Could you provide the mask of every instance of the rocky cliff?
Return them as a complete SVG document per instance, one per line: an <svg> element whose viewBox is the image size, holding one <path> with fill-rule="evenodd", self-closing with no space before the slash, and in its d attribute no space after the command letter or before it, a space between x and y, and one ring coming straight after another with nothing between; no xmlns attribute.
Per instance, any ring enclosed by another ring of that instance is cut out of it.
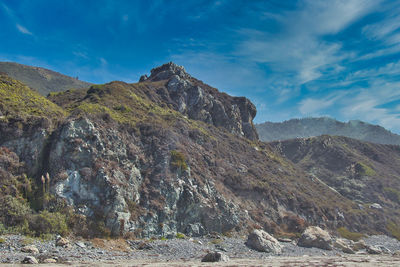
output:
<svg viewBox="0 0 400 267"><path fill-rule="evenodd" d="M152 69L150 77L144 76L141 77L140 82L148 82L165 81L165 87L161 90L157 91L163 101L169 104L176 110L187 116L191 119L198 120L212 124L218 127L223 127L232 133L244 136L252 140L259 139L252 121L256 114L256 108L246 97L232 97L213 88L190 76L183 67L170 62L159 67Z"/></svg>
<svg viewBox="0 0 400 267"><path fill-rule="evenodd" d="M267 122L255 125L261 140L266 142L298 138L302 138L325 135L343 136L365 141L381 144L389 144L400 145L400 136L391 132L380 126L371 124L357 120L353 120L346 123L327 117L323 117L319 118L314 118L292 119L287 121L275 123L273 122Z"/></svg>
<svg viewBox="0 0 400 267"><path fill-rule="evenodd" d="M66 207L72 208L74 214L66 213L69 227L75 229L77 234L133 234L137 236L174 236L178 231L193 236L216 232L241 232L256 227L275 233L296 235L309 224L335 229L344 226L350 229L368 232L375 231L388 232L387 228L375 228L381 222L399 218L395 211L398 206L388 206L378 211L358 206L355 200L343 194L338 193L299 166L279 154L269 145L258 141L252 123L256 108L247 99L231 97L193 78L180 67L172 63L153 69L149 78L141 78L141 82L132 84L113 82L88 88L51 94L46 100L19 82L5 76L0 76L0 88L5 94L15 92L13 97L0 98L1 117L0 124L0 145L16 155L23 164L23 169L37 186L36 198L42 200L34 207L33 214L42 210L64 214ZM18 188L22 193L24 187Z"/></svg>

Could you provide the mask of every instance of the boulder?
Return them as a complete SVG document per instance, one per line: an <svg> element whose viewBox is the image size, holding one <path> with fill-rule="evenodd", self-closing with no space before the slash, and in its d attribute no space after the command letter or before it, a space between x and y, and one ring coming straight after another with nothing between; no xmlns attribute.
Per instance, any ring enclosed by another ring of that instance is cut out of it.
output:
<svg viewBox="0 0 400 267"><path fill-rule="evenodd" d="M364 240L362 240L362 239L358 241L353 243L351 246L352 249L356 251L363 249L365 249L367 246Z"/></svg>
<svg viewBox="0 0 400 267"><path fill-rule="evenodd" d="M369 254L378 255L378 254L382 254L382 250L378 247L374 246L367 246L367 248L366 249Z"/></svg>
<svg viewBox="0 0 400 267"><path fill-rule="evenodd" d="M53 258L46 258L48 259L44 259L43 262L44 263L57 263L57 260Z"/></svg>
<svg viewBox="0 0 400 267"><path fill-rule="evenodd" d="M26 256L22 261L21 263L26 264L37 264L39 263L37 259L35 257L31 256Z"/></svg>
<svg viewBox="0 0 400 267"><path fill-rule="evenodd" d="M338 238L333 242L333 246L338 249L344 252L344 253L351 254L355 254L355 252L350 246L351 242L348 240L340 238Z"/></svg>
<svg viewBox="0 0 400 267"><path fill-rule="evenodd" d="M64 247L69 245L69 240L60 236L57 236L56 241L56 246L60 246Z"/></svg>
<svg viewBox="0 0 400 267"><path fill-rule="evenodd" d="M319 227L315 226L311 226L307 228L306 229L301 236L298 242L298 245L304 247L314 247L323 249L328 250L332 250L332 239L330 235L327 231L323 230Z"/></svg>
<svg viewBox="0 0 400 267"><path fill-rule="evenodd" d="M277 254L281 253L282 249L283 246L278 242L278 240L264 231L255 229L248 237L246 244L249 247L255 250L262 252L271 252Z"/></svg>
<svg viewBox="0 0 400 267"><path fill-rule="evenodd" d="M374 203L369 206L372 210L373 209L382 210L383 209L381 205L377 203Z"/></svg>
<svg viewBox="0 0 400 267"><path fill-rule="evenodd" d="M204 262L225 262L229 261L229 257L226 255L220 252L211 252L206 255L205 255L201 261Z"/></svg>
<svg viewBox="0 0 400 267"><path fill-rule="evenodd" d="M39 252L38 248L36 246L32 245L28 245L23 247L22 246L21 251L27 253L38 254Z"/></svg>

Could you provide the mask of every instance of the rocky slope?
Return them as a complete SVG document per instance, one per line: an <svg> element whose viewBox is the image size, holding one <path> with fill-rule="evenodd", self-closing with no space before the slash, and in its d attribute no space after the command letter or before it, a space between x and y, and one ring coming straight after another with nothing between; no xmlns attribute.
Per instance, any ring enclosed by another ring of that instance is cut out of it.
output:
<svg viewBox="0 0 400 267"><path fill-rule="evenodd" d="M367 123L362 121L354 120L344 123L328 117L323 117L319 118L313 118L293 119L279 123L267 122L255 125L261 140L267 142L274 141L317 136L323 135L344 136L360 140L381 144L389 144L400 145L400 136L391 132L380 126Z"/></svg>
<svg viewBox="0 0 400 267"><path fill-rule="evenodd" d="M38 95L20 83L6 76L0 76L0 89L11 91L20 88L15 97L6 99L7 103L0 106L2 114L0 122L0 144L18 156L15 160L23 162L23 171L33 178L37 189L36 198L42 200L34 208L33 214L43 209L66 217L69 228L82 235L97 235L174 236L179 231L192 236L199 236L213 232L225 233L238 231L242 232L257 227L264 228L269 232L284 235L298 235L308 224L317 225L334 230L344 226L351 230L388 233L387 223L399 218L398 205L382 194L384 210L358 206L355 199L338 193L299 166L279 155L270 145L258 141L252 122L256 112L253 104L245 98L231 97L205 84L186 73L183 68L171 63L152 69L150 77L143 76L139 83L132 84L113 82L88 88L51 94L47 99ZM42 219L50 216L41 211ZM20 197L24 199L22 187ZM35 97L24 97L31 94Z"/></svg>
<svg viewBox="0 0 400 267"><path fill-rule="evenodd" d="M375 216L380 216L386 208L398 214L391 219L383 220L381 225L375 225L374 228L378 230L386 227L393 228L394 225L399 225L399 221L398 216L400 200L400 170L399 166L400 158L400 147L392 145L382 145L363 142L345 137L337 137L324 135L319 137L293 139L284 141L274 142L270 144L283 156L292 161L295 165L309 173L315 180L320 181L330 187L332 191L356 202L360 209L360 213L368 214L372 208L379 211Z"/></svg>
<svg viewBox="0 0 400 267"><path fill-rule="evenodd" d="M63 91L75 88L76 89L90 87L90 83L85 82L44 68L28 66L12 62L0 62L0 73L6 74L14 79L18 80L22 82L32 88L38 91L40 94L45 95L49 94L50 92L54 92Z"/></svg>

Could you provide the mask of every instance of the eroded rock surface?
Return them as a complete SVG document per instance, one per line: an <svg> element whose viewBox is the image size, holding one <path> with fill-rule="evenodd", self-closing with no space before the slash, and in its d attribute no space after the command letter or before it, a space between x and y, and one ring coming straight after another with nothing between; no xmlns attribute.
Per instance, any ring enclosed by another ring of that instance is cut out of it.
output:
<svg viewBox="0 0 400 267"><path fill-rule="evenodd" d="M249 247L258 251L263 252L271 252L275 254L277 254L281 253L283 246L279 243L277 239L270 235L266 232L262 230L255 229L251 234L249 234L246 244Z"/></svg>
<svg viewBox="0 0 400 267"><path fill-rule="evenodd" d="M256 114L256 108L246 97L232 97L220 92L213 88L195 79L188 74L183 67L171 62L151 70L151 75L147 78L141 78L141 81L155 81L166 80L166 91L160 89L158 92L167 102L173 105L176 110L186 115L191 119L200 120L214 125L218 127L223 127L234 134L241 135L253 140L258 140L258 135L252 121Z"/></svg>
<svg viewBox="0 0 400 267"><path fill-rule="evenodd" d="M307 247L314 247L328 250L332 250L332 239L329 233L326 231L317 226L310 226L303 232L298 242L299 247L300 246Z"/></svg>

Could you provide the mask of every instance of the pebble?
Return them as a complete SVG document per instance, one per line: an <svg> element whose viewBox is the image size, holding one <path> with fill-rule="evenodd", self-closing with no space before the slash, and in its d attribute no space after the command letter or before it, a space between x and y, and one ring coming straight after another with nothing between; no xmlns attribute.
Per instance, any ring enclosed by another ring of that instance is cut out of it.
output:
<svg viewBox="0 0 400 267"><path fill-rule="evenodd" d="M98 248L92 248L94 245L86 241L74 241L70 243L74 245L69 249L55 246L55 240L44 241L34 240L34 245L40 251L47 251L46 255L42 254L41 259L53 258L56 256L60 259L56 262L74 262L78 261L87 262L95 262L104 261L107 259L120 260L143 259L148 259L153 257L149 255L157 255L157 260L161 261L188 260L192 260L196 259L201 260L203 256L212 251L220 252L231 258L266 259L273 254L254 251L248 249L245 244L246 239L221 237L221 242L216 246L211 242L214 238L196 238L191 241L187 239L153 240L127 240L127 244L135 251L126 253L118 251L110 251ZM20 235L4 235L5 243L0 246L1 252L0 263L19 263L25 258L26 253L21 252L22 247L21 245L26 238ZM317 248L305 248L299 247L291 243L281 243L285 245L280 256L325 256L330 257L344 254L341 250L335 249L331 251L322 250ZM394 255L400 255L400 252L394 253L400 250L400 241L386 236L372 236L365 239L365 243L369 246L376 246L380 248L384 247L393 252ZM139 250L135 247L142 243L150 244L149 249ZM84 248L78 247L75 242L82 242L87 246ZM218 246L226 250L226 252L218 251ZM367 252L364 250L360 250L357 254ZM8 250L12 247L15 250Z"/></svg>

